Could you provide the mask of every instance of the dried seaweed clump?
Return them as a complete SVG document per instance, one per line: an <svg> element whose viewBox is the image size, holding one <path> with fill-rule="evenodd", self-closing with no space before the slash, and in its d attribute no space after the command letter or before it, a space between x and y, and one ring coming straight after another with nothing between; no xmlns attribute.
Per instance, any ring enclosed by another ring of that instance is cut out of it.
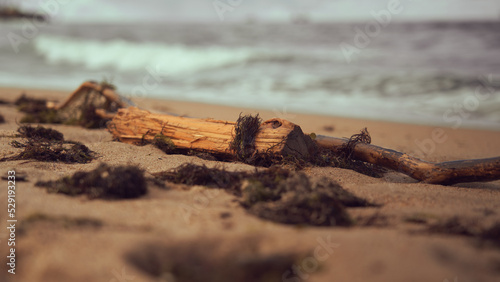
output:
<svg viewBox="0 0 500 282"><path fill-rule="evenodd" d="M302 172L295 172L276 166L263 170L259 170L252 173L246 172L229 172L222 169L187 164L171 171L155 174L161 179L188 185L204 185L209 187L225 189L240 197L240 204L252 214L271 221L289 224L324 226L350 226L352 221L344 207L363 206L370 206L368 202L353 195L334 182L324 179L313 181Z"/></svg>
<svg viewBox="0 0 500 282"><path fill-rule="evenodd" d="M100 84L103 89L110 89L114 91L117 89L116 85L112 83L112 79L107 79L109 78L104 77L99 84Z"/></svg>
<svg viewBox="0 0 500 282"><path fill-rule="evenodd" d="M249 180L246 185L242 187L243 198L242 205L247 208L248 212L262 218L281 223L288 224L303 225L326 226L348 226L352 224L352 220L346 210L343 201L346 203L360 205L367 205L367 203L344 190L338 184L328 181L320 184L314 183L303 173L300 172L291 174L288 178L276 182L276 187L272 188L264 186L258 179Z"/></svg>
<svg viewBox="0 0 500 282"><path fill-rule="evenodd" d="M60 193L72 196L76 196L84 194L90 198L119 199L124 199L137 198L147 193L147 184L143 170L135 166L120 166L112 167L105 164L101 164L94 170L87 172L77 172L69 177L65 177L55 181L41 182L36 182L36 186L47 188L48 192L55 193Z"/></svg>
<svg viewBox="0 0 500 282"><path fill-rule="evenodd" d="M27 125L29 126L21 126L18 130L18 131L22 137L29 139L33 139L51 141L62 141L65 139L64 138L63 134L56 130L49 128L41 127L43 126L34 127Z"/></svg>
<svg viewBox="0 0 500 282"><path fill-rule="evenodd" d="M1 159L0 161L15 160L34 160L50 162L81 163L88 163L94 159L94 152L84 145L78 142L66 141L65 142L63 134L55 130L39 126L37 127L28 126L21 126L18 130L21 136L25 138L25 142L12 141L11 145L17 148L24 148L24 150L17 155L10 157Z"/></svg>
<svg viewBox="0 0 500 282"><path fill-rule="evenodd" d="M209 168L204 165L203 166L188 163L180 166L173 170L162 172L155 174L157 178L178 184L193 185L201 185L213 188L220 188L232 191L237 194L239 194L239 186L242 179L246 174L245 172L229 172L222 168Z"/></svg>
<svg viewBox="0 0 500 282"><path fill-rule="evenodd" d="M80 143L74 144L69 147L60 142L56 143L44 142L32 142L30 139L26 144L16 143L15 146L24 148L24 151L9 160L34 160L50 162L81 163L88 163L93 159L92 152L89 148Z"/></svg>
<svg viewBox="0 0 500 282"><path fill-rule="evenodd" d="M315 165L315 163L309 160L292 155L283 155L279 153L273 152L269 149L268 151L264 152L260 152L255 154L246 160L245 163L255 166L264 167L282 166L294 170L301 170L310 165Z"/></svg>
<svg viewBox="0 0 500 282"><path fill-rule="evenodd" d="M20 97L15 100L14 103L18 108L18 110L23 112L30 113L39 112L44 110L47 109L47 100L45 99L38 99L29 97L24 93L22 93Z"/></svg>
<svg viewBox="0 0 500 282"><path fill-rule="evenodd" d="M152 142L152 144L164 152L168 154L170 154L176 152L176 147L175 145L170 138L162 134L156 134Z"/></svg>
<svg viewBox="0 0 500 282"><path fill-rule="evenodd" d="M256 116L248 115L243 116L240 114L235 126L235 134L230 144L229 148L236 156L240 161L245 161L255 154L255 139L258 132L259 132L262 121L258 114Z"/></svg>
<svg viewBox="0 0 500 282"><path fill-rule="evenodd" d="M62 123L62 119L58 115L56 110L47 108L47 99L39 99L27 97L24 93L13 103L18 107L19 111L26 113L26 115L19 121L22 123L51 123L55 124Z"/></svg>

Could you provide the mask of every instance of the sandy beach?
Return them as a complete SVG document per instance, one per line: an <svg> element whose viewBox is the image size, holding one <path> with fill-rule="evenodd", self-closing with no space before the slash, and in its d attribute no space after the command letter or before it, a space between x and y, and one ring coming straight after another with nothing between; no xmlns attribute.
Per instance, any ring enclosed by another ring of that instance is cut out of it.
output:
<svg viewBox="0 0 500 282"><path fill-rule="evenodd" d="M278 280L269 276L253 281L461 281L497 281L500 274L500 246L473 236L431 232L429 227L455 218L473 230L485 230L500 222L500 181L480 183L466 183L447 186L420 183L400 173L388 172L381 178L374 178L350 170L331 167L307 167L302 171L313 179L324 177L336 181L346 190L379 206L346 209L356 223L351 227L316 227L287 225L267 221L250 214L238 203L238 199L226 191L195 186L167 184L167 190L150 184L148 195L130 200L108 200L52 194L34 185L38 181L55 180L79 171L90 171L102 163L113 165L136 165L145 171L146 176L175 168L186 163L203 164L209 167L223 167L229 171L254 171L254 167L242 163L209 161L194 156L168 155L151 145L136 146L113 141L111 134L104 129L87 129L68 125L46 124L64 134L66 140L80 141L97 154L97 159L87 164L71 164L20 160L0 162L1 176L5 177L14 169L17 175L26 175L26 181L16 181L16 275L8 274L9 235L7 211L7 188L0 195L1 214L0 251L2 258L0 281L136 281L190 281L161 270L163 265L173 265L186 271L201 272L207 281L240 281L250 273L279 271ZM367 126L372 138L372 144L404 152L435 162L500 156L500 132L459 128L440 127L269 111L144 98L134 100L138 107L160 113L235 121L240 113L251 114L259 113L264 120L278 116L300 125L304 132L347 138ZM0 112L6 120L0 126L0 151L3 158L19 152L9 144L23 114L12 105L0 104ZM0 88L0 99L12 103L23 91L29 96L61 101L69 94L59 91ZM8 187L7 180L2 180L3 188ZM441 138L435 138L437 130Z"/></svg>

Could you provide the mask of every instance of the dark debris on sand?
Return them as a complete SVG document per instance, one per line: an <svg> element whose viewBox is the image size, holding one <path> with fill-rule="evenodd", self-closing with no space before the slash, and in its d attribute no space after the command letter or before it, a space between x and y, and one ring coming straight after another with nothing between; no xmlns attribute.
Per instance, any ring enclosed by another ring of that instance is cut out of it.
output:
<svg viewBox="0 0 500 282"><path fill-rule="evenodd" d="M55 109L47 108L47 99L39 99L28 97L23 93L14 103L18 108L19 111L26 113L24 117L21 118L20 123L27 123L57 124L78 125L87 128L104 128L109 120L101 117L96 114L96 107L93 103L92 97L88 93L86 98L82 101L80 106L71 110L71 115L63 115Z"/></svg>
<svg viewBox="0 0 500 282"><path fill-rule="evenodd" d="M154 174L157 178L178 184L191 185L201 185L213 188L220 188L225 189L237 194L239 193L238 188L242 178L246 173L230 172L222 168L209 168L204 165L197 165L188 163L180 166L173 170Z"/></svg>
<svg viewBox="0 0 500 282"><path fill-rule="evenodd" d="M310 179L303 173L293 173L290 177L278 182L276 188L272 189L267 188L256 179L250 181L248 185L244 187L243 205L247 208L249 213L272 221L287 224L325 226L348 226L353 223L343 204L343 200L347 200L349 204L355 203L355 196L342 189L337 183L323 181L320 185L311 183ZM343 197L336 197L341 194Z"/></svg>
<svg viewBox="0 0 500 282"><path fill-rule="evenodd" d="M264 254L259 251L259 243L256 238L250 237L248 238L238 238L236 243L231 239L220 240L210 239L176 242L172 244L147 244L141 245L126 254L125 259L140 270L157 279L168 281L198 282L238 281L245 282L263 281L264 282L281 281L284 274L288 272L292 273L291 267L306 255L289 252L274 254ZM234 246L238 242L238 246L235 250Z"/></svg>
<svg viewBox="0 0 500 282"><path fill-rule="evenodd" d="M433 233L437 233L470 237L474 238L484 243L492 243L498 247L500 247L500 222L496 222L489 227L485 227L480 225L480 221L476 220L469 220L454 216L454 217L441 221L431 225L427 227L427 232Z"/></svg>
<svg viewBox="0 0 500 282"><path fill-rule="evenodd" d="M157 134L151 143L158 148L167 154L172 154L176 152L176 147L175 145L170 138L162 134Z"/></svg>
<svg viewBox="0 0 500 282"><path fill-rule="evenodd" d="M20 226L19 233L22 236L27 234L31 229L40 224L48 226L52 229L61 228L67 229L86 228L97 229L101 228L105 225L101 220L92 218L82 217L71 217L64 215L60 216L56 216L42 213L33 213L24 218L22 226Z"/></svg>
<svg viewBox="0 0 500 282"><path fill-rule="evenodd" d="M24 142L15 141L11 142L11 145L17 148L23 148L24 150L17 155L10 157L1 159L0 161L19 160L33 160L49 162L80 163L87 163L93 160L95 153L87 147L79 142L65 141L63 134L56 130L42 127L41 126L33 127L29 125L19 127L18 131L21 136L25 138Z"/></svg>
<svg viewBox="0 0 500 282"><path fill-rule="evenodd" d="M62 141L65 139L64 138L63 134L56 130L49 128L41 127L43 126L34 127L27 125L29 126L21 126L18 130L18 131L22 137L29 139L33 139L51 141Z"/></svg>
<svg viewBox="0 0 500 282"><path fill-rule="evenodd" d="M147 183L144 175L144 171L135 166L119 166L113 167L105 164L101 164L94 170L87 172L79 171L69 177L65 177L55 181L42 182L38 182L34 185L41 187L46 188L48 192L65 194L71 196L86 195L90 198L119 199L124 199L137 198L147 193Z"/></svg>
<svg viewBox="0 0 500 282"><path fill-rule="evenodd" d="M14 103L17 107L19 111L26 113L26 115L19 121L22 123L49 123L58 124L63 122L58 115L56 110L47 108L47 99L39 99L28 97L23 93Z"/></svg>
<svg viewBox="0 0 500 282"><path fill-rule="evenodd" d="M296 172L275 166L268 169L258 170L252 173L244 172L229 172L223 169L215 168L209 168L192 164L185 164L173 170L154 174L158 178L175 183L189 185L201 185L214 188L222 188L240 197L240 204L252 214L271 221L289 224L324 226L348 226L353 223L344 207L370 206L371 204L343 189L340 185L325 178L313 181L302 172Z"/></svg>
<svg viewBox="0 0 500 282"><path fill-rule="evenodd" d="M500 247L500 222L496 222L496 223L481 232L481 238L484 240L493 242L498 247Z"/></svg>

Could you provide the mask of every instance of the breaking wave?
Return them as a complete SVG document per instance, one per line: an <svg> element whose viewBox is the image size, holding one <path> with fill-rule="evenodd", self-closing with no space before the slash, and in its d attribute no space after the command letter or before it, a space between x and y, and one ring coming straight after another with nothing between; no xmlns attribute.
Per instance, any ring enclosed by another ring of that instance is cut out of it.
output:
<svg viewBox="0 0 500 282"><path fill-rule="evenodd" d="M126 72L127 71L142 70L147 67L161 65L163 70L170 74L181 74L230 65L243 63L256 56L255 51L244 48L211 47L205 48L189 47L181 45L170 45L158 43L136 43L118 39L109 41L85 40L75 38L52 36L39 36L34 43L35 52L41 56L50 64L61 64L80 65L92 70L98 70L108 68Z"/></svg>

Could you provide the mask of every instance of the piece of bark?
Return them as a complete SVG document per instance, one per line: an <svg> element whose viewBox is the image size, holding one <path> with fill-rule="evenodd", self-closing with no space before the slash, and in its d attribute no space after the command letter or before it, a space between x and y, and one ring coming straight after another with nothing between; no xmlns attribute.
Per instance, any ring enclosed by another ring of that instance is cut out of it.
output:
<svg viewBox="0 0 500 282"><path fill-rule="evenodd" d="M464 160L436 163L425 161L411 156L407 154L365 143L358 143L354 147L352 156L354 159L369 163L374 164L400 172L420 181L427 183L448 185L456 183L466 182L489 181L500 179L500 157L481 159ZM344 138L338 138L318 135L315 139L316 144L323 148L330 149L339 148L346 145L349 140Z"/></svg>
<svg viewBox="0 0 500 282"><path fill-rule="evenodd" d="M133 107L125 109L120 109L109 124L108 129L116 139L126 143L136 144L145 141L151 141L159 134L168 137L177 148L199 150L228 155L233 155L229 145L233 139L234 134L235 122L210 119L199 119L152 113ZM272 119L262 123L259 131L256 136L254 146L257 153L275 153L283 155L291 155L306 159L310 157L314 146L310 137L304 134L299 126L282 119Z"/></svg>
<svg viewBox="0 0 500 282"><path fill-rule="evenodd" d="M82 96L87 94L89 90L90 91L94 91L99 93L106 99L107 103L116 103L117 107L122 108L126 107L131 106L129 102L125 100L112 89L91 81L86 81L79 86L73 93L69 95L67 99L62 103L56 105L52 103L47 105L48 108L52 108L56 110L62 110L70 105Z"/></svg>

